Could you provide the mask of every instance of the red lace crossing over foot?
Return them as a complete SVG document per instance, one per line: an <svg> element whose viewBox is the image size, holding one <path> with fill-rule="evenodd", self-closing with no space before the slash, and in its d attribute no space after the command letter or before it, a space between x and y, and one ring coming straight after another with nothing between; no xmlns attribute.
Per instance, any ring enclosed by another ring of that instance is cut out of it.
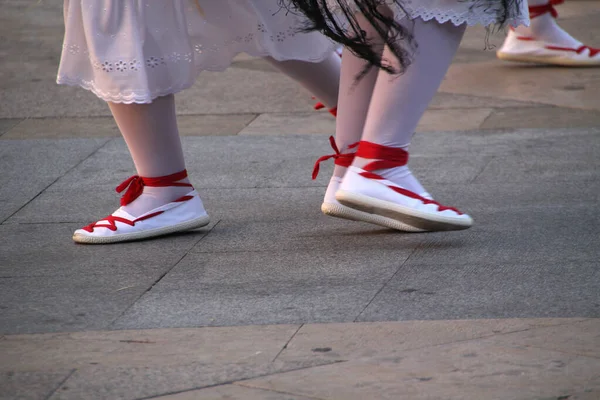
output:
<svg viewBox="0 0 600 400"><path fill-rule="evenodd" d="M129 204L139 197L142 194L144 186L155 187L168 187L172 186L185 187L194 187L189 183L182 183L177 181L187 178L187 171L185 170L168 176L148 178L136 175L127 179L116 188L117 193L120 193L126 190L125 194L121 197L121 206L125 206Z"/></svg>
<svg viewBox="0 0 600 400"><path fill-rule="evenodd" d="M394 168L403 166L408 163L409 153L403 149L384 146L370 142L364 141L360 141L358 147L356 156L367 159L373 159L377 160L370 163L362 168L365 172L358 174L366 178L377 180L386 180L385 178L372 172L377 170ZM409 190L396 186L385 185L391 189L398 193L411 198L416 199L426 204L433 204L437 206L439 211L451 210L460 215L464 214L455 208L444 206L437 202L423 197Z"/></svg>
<svg viewBox="0 0 600 400"><path fill-rule="evenodd" d="M116 216L110 215L94 223L92 223L80 229L85 230L93 234L94 228L101 227L107 228L113 231L117 230L116 222L120 222L134 227L136 223L142 221L155 217L164 213L164 211L157 212L140 217L134 220L129 220L125 218ZM184 196L174 201L175 202L182 202L190 200L194 197L192 196ZM99 223L102 221L107 221L107 223Z"/></svg>
<svg viewBox="0 0 600 400"><path fill-rule="evenodd" d="M356 153L349 153L341 154L336 144L333 136L329 137L330 144L333 149L335 153L333 154L320 157L316 162L314 166L312 177L313 180L317 178L320 168L320 163L327 160L333 158L335 165L343 166L347 168L351 165ZM350 150L358 146L360 142L356 143L352 144L347 148Z"/></svg>
<svg viewBox="0 0 600 400"><path fill-rule="evenodd" d="M594 48L587 46L583 45L577 48L572 48L556 46L547 45L546 48L551 50L568 51L574 52L578 54L581 54L585 49L589 50L589 57L591 58L595 56L599 53L600 53L600 49Z"/></svg>

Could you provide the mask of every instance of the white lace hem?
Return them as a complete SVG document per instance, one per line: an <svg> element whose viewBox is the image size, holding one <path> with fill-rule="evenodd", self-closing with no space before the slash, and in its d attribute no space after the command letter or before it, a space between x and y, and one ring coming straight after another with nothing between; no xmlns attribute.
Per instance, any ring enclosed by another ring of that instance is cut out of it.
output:
<svg viewBox="0 0 600 400"><path fill-rule="evenodd" d="M485 27L499 23L498 19L495 14L484 9L476 10L470 7L466 1L462 3L456 0L451 1L455 4L449 5L448 1L443 3L438 0L420 0L419 6L412 7L406 3L401 6L394 0L382 0L382 2L388 5L394 13L397 20L408 18L411 19L419 18L425 21L435 20L439 23L443 23L450 22L457 26L465 24L469 26L481 25ZM508 16L506 24L515 27L522 25L529 26L530 22L527 5L526 1L523 1L518 14ZM341 11L340 5L335 2L330 2L329 6L334 13ZM348 4L355 12L359 12L358 6ZM423 3L428 3L428 5L423 5Z"/></svg>
<svg viewBox="0 0 600 400"><path fill-rule="evenodd" d="M189 88L194 84L198 76L202 71L217 72L221 72L230 67L233 60L240 52L231 57L231 61L218 64L212 64L208 66L196 67L193 79L168 86L151 90L130 90L108 91L102 90L98 84L93 80L87 80L82 77L74 77L59 73L56 80L56 84L78 87L88 90L102 100L108 102L130 104L134 103L143 104L151 103L156 98L180 92ZM318 57L310 57L308 58L283 56L278 54L258 53L249 50L245 53L255 57L270 57L278 61L296 60L314 63L318 63L323 61L331 55L336 46L332 43L331 48L324 52Z"/></svg>

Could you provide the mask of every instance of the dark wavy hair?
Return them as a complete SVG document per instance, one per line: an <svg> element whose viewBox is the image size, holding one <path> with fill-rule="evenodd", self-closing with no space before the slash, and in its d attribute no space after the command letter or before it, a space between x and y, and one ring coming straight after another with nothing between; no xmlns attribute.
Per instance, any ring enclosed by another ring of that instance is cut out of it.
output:
<svg viewBox="0 0 600 400"><path fill-rule="evenodd" d="M396 19L384 0L280 0L287 10L293 12L300 12L308 18L309 22L305 31L318 31L338 43L344 46L359 57L369 62L369 66L374 66L393 74L402 74L410 64L412 55L418 44L414 39L412 32L412 24L406 20L401 23ZM455 0L459 2L469 2L472 9L493 14L497 23L495 29L504 26L510 15L518 15L519 5L524 0ZM376 30L395 57L396 61L383 59L380 52L376 50L355 17L355 13L357 9ZM401 0L393 0L399 9L405 11Z"/></svg>

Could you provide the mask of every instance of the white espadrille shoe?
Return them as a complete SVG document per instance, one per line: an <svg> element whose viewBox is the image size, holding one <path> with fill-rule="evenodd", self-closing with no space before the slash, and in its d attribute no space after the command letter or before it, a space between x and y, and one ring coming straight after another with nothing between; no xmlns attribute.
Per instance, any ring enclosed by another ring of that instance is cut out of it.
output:
<svg viewBox="0 0 600 400"><path fill-rule="evenodd" d="M600 66L600 49L593 48L585 45L579 42L572 46L564 47L566 46L556 43L551 43L535 37L519 35L514 29L511 29L508 34L502 46L497 52L497 56L500 60L572 67L585 67ZM558 14L553 5L562 3L562 0L550 0L547 4L538 6L529 6L529 13L532 20L543 15L550 14L553 18L557 18Z"/></svg>
<svg viewBox="0 0 600 400"><path fill-rule="evenodd" d="M408 232L422 232L423 230L403 223L393 219L378 215L364 212L344 205L337 201L335 195L341 184L342 178L333 176L330 181L325 194L324 200L321 206L321 210L325 215L356 221L369 223L397 230ZM317 178L320 163L329 159L334 159L334 164L348 168L354 159L355 153L348 153L342 154L337 147L334 138L330 137L330 144L335 153L333 154L324 156L318 159L313 170L313 179ZM349 150L356 148L358 143L349 146Z"/></svg>
<svg viewBox="0 0 600 400"><path fill-rule="evenodd" d="M406 225L421 231L444 231L468 229L474 222L470 216L461 212L455 208L444 206L433 200L429 194L425 193L417 194L390 181L375 173L375 171L404 166L408 161L408 154L404 149L387 147L364 141L360 141L356 155L359 157L376 160L360 168L353 166L349 167L335 196L338 202L353 209L376 216L393 220L402 226Z"/></svg>
<svg viewBox="0 0 600 400"><path fill-rule="evenodd" d="M96 222L75 231L72 239L77 243L90 244L105 244L145 239L198 228L208 225L210 221L199 195L193 188L191 184L176 182L187 177L187 173L183 171L177 174L158 178L146 178L135 176L130 178L117 187L118 193L128 188L121 202L122 206L127 205L140 195L144 186L158 187L179 186L187 186L191 188L190 192L176 200L149 211L137 217L132 216L121 207L112 214Z"/></svg>

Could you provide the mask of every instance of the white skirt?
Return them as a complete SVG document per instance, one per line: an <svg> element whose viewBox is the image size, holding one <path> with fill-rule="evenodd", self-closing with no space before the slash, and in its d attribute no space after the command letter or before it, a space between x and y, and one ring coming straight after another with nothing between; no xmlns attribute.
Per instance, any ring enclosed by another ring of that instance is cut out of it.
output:
<svg viewBox="0 0 600 400"><path fill-rule="evenodd" d="M399 21L406 18L413 19L419 18L425 21L435 20L440 23L450 22L457 26L465 24L469 26L479 25L487 26L499 23L496 8L501 6L500 1L488 0L379 0L381 4L386 4L394 13L395 19ZM521 25L529 26L529 17L527 1L523 0L516 7L507 11L505 24L515 27ZM340 3L357 12L359 8L353 0L326 0L330 10L339 11L341 8Z"/></svg>
<svg viewBox="0 0 600 400"><path fill-rule="evenodd" d="M247 53L254 56L270 56L277 60L299 60L313 62L322 61L334 51L336 45L317 32L301 33L306 21L300 16L280 8L278 0L146 0L64 0L65 35L57 80L58 84L77 85L89 90L105 101L124 103L148 103L157 97L178 92L191 86L201 70L218 71L226 69L238 53Z"/></svg>

